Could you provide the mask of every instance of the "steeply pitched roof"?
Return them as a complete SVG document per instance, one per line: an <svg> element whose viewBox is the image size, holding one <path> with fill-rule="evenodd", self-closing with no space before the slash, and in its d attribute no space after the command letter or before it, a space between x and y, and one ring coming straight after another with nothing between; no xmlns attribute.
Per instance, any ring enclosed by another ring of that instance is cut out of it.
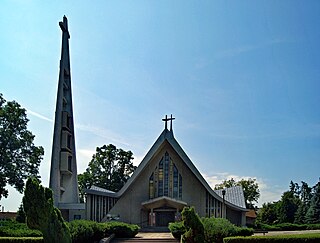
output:
<svg viewBox="0 0 320 243"><path fill-rule="evenodd" d="M211 195L219 201L223 201L222 197L222 193L220 195L212 189L197 169L174 137L173 132L165 128L156 141L150 149L137 168L126 184L122 187L120 191L111 195L114 197L120 197L130 186L138 177L143 170L151 159L152 159L165 143L166 140L185 163L187 166L201 183ZM245 207L243 193L241 186L240 188L230 190L234 190L235 194L234 196L228 196L229 200L225 200L226 205L234 209L244 211L248 211Z"/></svg>

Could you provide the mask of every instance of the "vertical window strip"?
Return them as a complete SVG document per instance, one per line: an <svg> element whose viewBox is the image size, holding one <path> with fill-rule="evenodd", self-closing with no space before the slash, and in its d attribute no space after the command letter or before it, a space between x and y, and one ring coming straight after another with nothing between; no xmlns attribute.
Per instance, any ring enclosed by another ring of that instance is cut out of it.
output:
<svg viewBox="0 0 320 243"><path fill-rule="evenodd" d="M149 179L149 198L152 199L154 198L154 174L153 172Z"/></svg>
<svg viewBox="0 0 320 243"><path fill-rule="evenodd" d="M173 192L173 162L171 158L170 157L169 170L169 197L173 198L172 197L174 196L172 196Z"/></svg>
<svg viewBox="0 0 320 243"><path fill-rule="evenodd" d="M208 214L208 205L209 197L209 193L206 191L205 206L205 211L206 217L210 216Z"/></svg>
<svg viewBox="0 0 320 243"><path fill-rule="evenodd" d="M176 166L174 164L173 166L173 198L178 199L178 171Z"/></svg>
<svg viewBox="0 0 320 243"><path fill-rule="evenodd" d="M169 156L167 152L165 154L164 172L164 196L168 196L169 178Z"/></svg>
<svg viewBox="0 0 320 243"><path fill-rule="evenodd" d="M180 173L179 176L179 199L182 199L182 177Z"/></svg>
<svg viewBox="0 0 320 243"><path fill-rule="evenodd" d="M163 158L162 158L159 164L159 172L158 187L158 195L159 197L163 196L163 183L164 179L163 176L164 178L163 171Z"/></svg>

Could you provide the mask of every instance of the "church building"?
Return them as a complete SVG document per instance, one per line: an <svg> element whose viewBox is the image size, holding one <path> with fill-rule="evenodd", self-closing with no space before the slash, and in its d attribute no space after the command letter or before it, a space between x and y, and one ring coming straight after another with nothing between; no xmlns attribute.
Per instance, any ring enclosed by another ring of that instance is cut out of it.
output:
<svg viewBox="0 0 320 243"><path fill-rule="evenodd" d="M166 115L164 129L131 177L119 192L114 192L94 186L86 191L86 209L87 219L99 221L106 221L112 219L117 219L124 222L137 224L143 227L150 226L167 226L169 222L173 222L177 220L181 217L181 212L185 206L194 206L196 211L200 217L217 217L226 218L236 225L246 225L246 219L245 214L248 210L246 209L243 191L240 186L224 189L226 190L213 190L197 169L175 138L172 128L172 115L169 119ZM167 127L167 121L170 121L170 131Z"/></svg>
<svg viewBox="0 0 320 243"><path fill-rule="evenodd" d="M217 217L226 218L236 225L245 225L246 221L245 213L248 211L245 206L244 194L241 187L234 187L223 190L213 190L206 181L174 137L172 123L175 118L166 116L163 120L165 124L165 128L152 146L131 177L119 192L114 192L94 186L86 191L86 200L85 204L80 203L77 178L77 167L74 129L69 46L69 40L70 36L66 16L59 24L62 31L62 44L57 98L52 149L52 154L49 186L53 191L54 205L60 209L64 218L68 221L83 218L100 222L114 219L124 222L137 224L142 227L167 226L169 222L173 222L181 218L181 212L185 206L193 206L200 217ZM170 127L168 130L168 122Z"/></svg>

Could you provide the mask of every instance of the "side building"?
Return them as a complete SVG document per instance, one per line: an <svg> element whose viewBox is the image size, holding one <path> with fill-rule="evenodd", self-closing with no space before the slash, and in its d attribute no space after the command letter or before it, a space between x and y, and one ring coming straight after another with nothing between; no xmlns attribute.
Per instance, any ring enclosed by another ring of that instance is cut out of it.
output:
<svg viewBox="0 0 320 243"><path fill-rule="evenodd" d="M119 192L113 192L95 186L86 191L86 209L87 219L98 221L105 221L111 218L115 218L125 222L137 224L143 227L162 226L167 226L169 222L173 222L179 218L183 207L188 206L194 206L200 217L217 217L226 218L236 225L246 225L246 210L243 191L241 187L234 187L223 190L213 190L197 169L177 141L174 136L172 128L172 117L163 119L166 123L165 128L144 158L132 176ZM167 129L167 121L171 120L170 130Z"/></svg>

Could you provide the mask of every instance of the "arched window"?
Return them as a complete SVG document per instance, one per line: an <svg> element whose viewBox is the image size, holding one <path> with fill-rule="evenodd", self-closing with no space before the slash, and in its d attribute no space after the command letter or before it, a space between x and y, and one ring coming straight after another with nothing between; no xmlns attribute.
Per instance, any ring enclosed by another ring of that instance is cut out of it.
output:
<svg viewBox="0 0 320 243"><path fill-rule="evenodd" d="M149 179L149 198L151 199L155 197L160 197L165 196L177 199L182 199L182 177L177 167L167 152L164 153L166 154L162 157L154 171L151 175Z"/></svg>

